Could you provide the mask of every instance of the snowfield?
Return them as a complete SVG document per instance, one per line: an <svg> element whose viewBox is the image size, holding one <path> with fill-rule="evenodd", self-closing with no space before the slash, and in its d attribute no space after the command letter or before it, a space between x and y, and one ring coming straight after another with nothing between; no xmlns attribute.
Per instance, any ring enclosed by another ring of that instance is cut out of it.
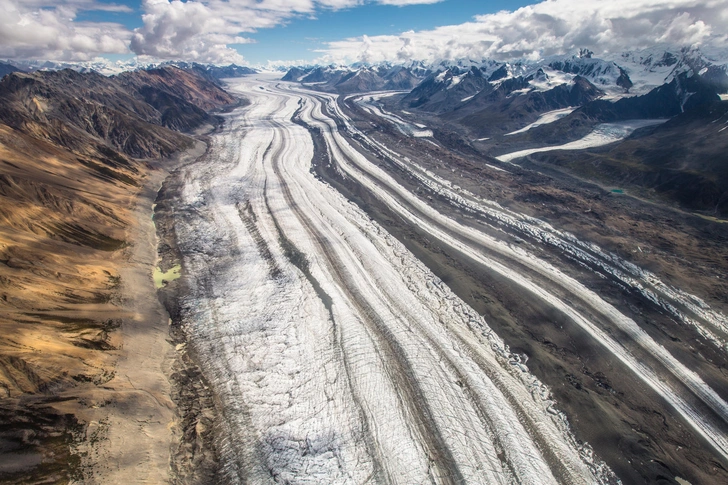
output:
<svg viewBox="0 0 728 485"><path fill-rule="evenodd" d="M508 210L460 189L353 128L334 96L275 81L273 77L259 76L230 80L230 90L244 95L252 104L228 114L225 129L213 136L209 154L179 173L183 186L175 223L188 291L182 302L183 326L219 401L225 420L218 431L225 478L229 483L467 483L574 484L617 483L616 477L585 443L578 443L547 387L532 374L521 355L511 353L499 336L401 243L330 186L310 173L315 146L307 125L322 135L329 161L343 177L366 189L405 221L424 229L432 238L521 286L524 293L567 315L668 402L721 456L728 456L728 441L715 421L728 421L728 405L705 383L600 296L527 250L449 218L397 183L388 173L365 158L339 130L358 135L364 149L390 158L420 183L433 189L456 206L532 236L625 282L722 345L728 321L695 297L665 285L653 275L535 219ZM366 95L358 100L364 109L395 124L412 137L425 130L379 109ZM646 123L604 127L591 138L615 140ZM629 340L618 340L610 329L615 328ZM579 147L597 146L585 138Z"/></svg>
<svg viewBox="0 0 728 485"><path fill-rule="evenodd" d="M500 161L507 162L536 153L557 150L578 150L606 145L624 139L637 129L663 123L667 120L661 119L656 120L650 119L648 120L631 120L622 122L610 123L604 123L597 125L593 131L581 139L561 145L549 146L523 150L501 155L496 157ZM509 134L510 135L527 130L523 129ZM529 125L528 129L534 127ZM554 120L546 122L553 122Z"/></svg>
<svg viewBox="0 0 728 485"><path fill-rule="evenodd" d="M518 130L508 133L503 136L513 135L525 132L535 127L543 125L552 123L568 115L577 108L571 107L559 109L543 113L536 121Z"/></svg>

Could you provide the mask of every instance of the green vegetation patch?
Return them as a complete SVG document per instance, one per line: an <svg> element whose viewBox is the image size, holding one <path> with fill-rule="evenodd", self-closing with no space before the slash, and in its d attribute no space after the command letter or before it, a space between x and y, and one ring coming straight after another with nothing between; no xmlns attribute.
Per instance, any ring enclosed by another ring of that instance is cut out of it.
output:
<svg viewBox="0 0 728 485"><path fill-rule="evenodd" d="M164 287L164 281L169 282L173 281L177 279L181 276L181 266L182 265L178 264L169 269L167 272L164 272L158 267L155 268L153 274L153 278L155 285L157 289Z"/></svg>

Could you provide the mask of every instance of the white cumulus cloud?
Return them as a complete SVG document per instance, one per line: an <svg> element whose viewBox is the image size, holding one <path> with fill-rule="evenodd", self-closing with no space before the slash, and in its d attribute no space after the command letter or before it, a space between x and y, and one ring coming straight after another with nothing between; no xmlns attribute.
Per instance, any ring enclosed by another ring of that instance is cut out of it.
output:
<svg viewBox="0 0 728 485"><path fill-rule="evenodd" d="M143 26L135 31L132 37L130 47L135 54L164 59L184 58L186 60L218 63L240 61L240 56L229 44L250 42L237 34L252 30L246 25L242 25L239 18L231 18L201 2L189 1L145 0L144 5ZM246 12L251 17L250 12Z"/></svg>
<svg viewBox="0 0 728 485"><path fill-rule="evenodd" d="M442 0L257 0L189 0L185 2L178 0L144 0L143 27L135 30L131 43L131 50L137 54L166 59L181 59L215 63L232 62L242 62L242 56L230 45L250 42L250 40L239 35L284 24L297 17L314 15L322 9L339 9L356 7L369 3L400 5L409 5L421 3L435 3Z"/></svg>
<svg viewBox="0 0 728 485"><path fill-rule="evenodd" d="M121 24L110 22L78 22L78 13L82 11L133 12L128 6L89 0L0 0L0 58L25 60L30 59L47 59L61 61L87 61L100 55L133 53L151 59L173 59L217 63L242 62L242 58L235 49L235 45L253 42L246 34L282 25L298 17L313 16L322 10L335 10L360 6L369 3L382 3L400 5L437 2L442 0L169 0L142 0L142 26L132 32Z"/></svg>
<svg viewBox="0 0 728 485"><path fill-rule="evenodd" d="M444 26L426 31L408 31L398 35L366 36L331 42L322 52L321 62L365 62L419 60L433 62L441 59L482 58L507 59L521 57L535 57L572 52L580 48L588 48L599 55L649 47L659 43L678 45L713 45L721 47L728 45L728 4L723 0L580 0L548 0L512 11L476 16L473 21L458 25Z"/></svg>
<svg viewBox="0 0 728 485"><path fill-rule="evenodd" d="M0 10L3 14L0 18L0 57L14 59L48 59L70 61L82 61L92 59L100 54L119 53L127 53L131 33L121 25L109 22L81 22L75 21L78 12L84 10L99 10L123 12L130 10L126 6L103 4L88 0L67 1L19 0L0 0Z"/></svg>
<svg viewBox="0 0 728 485"><path fill-rule="evenodd" d="M331 42L321 52L320 62L392 61L423 60L532 57L571 52L584 47L600 54L650 47L655 44L728 46L728 9L725 0L548 0L516 10L477 16L464 24L438 27L427 31L408 31L398 35L366 36ZM159 60L174 59L215 63L244 62L235 46L252 42L249 35L260 30L284 25L298 18L312 18L322 11L357 7L365 4L408 5L434 3L438 0L142 0L142 26L132 31L117 22L79 22L78 13L84 11L130 12L129 7L92 0L0 0L0 58L82 61L106 54L128 53Z"/></svg>

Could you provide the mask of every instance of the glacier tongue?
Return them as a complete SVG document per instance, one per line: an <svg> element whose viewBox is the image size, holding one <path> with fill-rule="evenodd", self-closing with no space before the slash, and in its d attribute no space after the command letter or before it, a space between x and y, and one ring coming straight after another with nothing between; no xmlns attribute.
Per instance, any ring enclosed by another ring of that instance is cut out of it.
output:
<svg viewBox="0 0 728 485"><path fill-rule="evenodd" d="M222 418L217 432L226 478L229 482L344 483L602 483L614 478L586 447L576 442L545 387L472 310L395 239L344 197L309 173L314 149L308 130L290 121L296 111L313 123L313 116L335 126L323 113L324 96L282 90L264 77L235 81L234 88L252 100L250 106L227 115L226 129L213 137L211 148L205 158L182 169L179 178L184 184L175 223L189 291L182 301L183 325L203 369L217 395ZM342 137L331 131L325 133L330 155L336 159L355 156Z"/></svg>
<svg viewBox="0 0 728 485"><path fill-rule="evenodd" d="M606 145L624 139L637 129L663 123L667 120L661 119L652 119L650 120L631 120L622 122L608 123L604 123L596 126L593 131L584 137L578 140L560 145L550 146L521 150L514 152L503 154L496 157L500 161L507 162L536 153L558 150L579 150ZM521 130L507 134L512 135L524 131L532 126L531 125Z"/></svg>

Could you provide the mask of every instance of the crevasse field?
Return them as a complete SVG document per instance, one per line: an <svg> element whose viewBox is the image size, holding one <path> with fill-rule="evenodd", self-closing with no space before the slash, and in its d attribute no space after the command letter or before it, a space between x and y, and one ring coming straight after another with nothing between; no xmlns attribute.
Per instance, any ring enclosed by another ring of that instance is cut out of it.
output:
<svg viewBox="0 0 728 485"><path fill-rule="evenodd" d="M720 429L720 420L728 420L728 405L717 393L614 306L526 246L514 245L494 235L501 231L527 235L610 277L655 303L720 347L726 345L719 336L728 326L726 318L689 293L665 285L655 275L541 221L477 197L425 170L415 161L355 130L332 96L260 76L231 80L231 90L248 98L252 104L228 114L224 130L214 136L208 155L182 169L183 190L174 220L189 292L182 299L184 327L220 402L224 417L220 436L224 473L229 482L274 480L301 483L463 483L580 484L617 482L610 469L594 456L588 444L578 443L546 386L530 373L525 357L511 352L478 314L457 297L408 250L354 204L310 171L315 147L307 127L320 133L325 142L326 162L344 178L367 190L401 219L426 231L430 237L519 286L525 299L535 299L567 316L665 401L723 457L728 457L728 441ZM360 149L389 157L404 171L464 212L489 215L497 231L486 232L437 211L364 156ZM600 137L622 136L628 128L608 128ZM340 130L361 140L355 148Z"/></svg>

